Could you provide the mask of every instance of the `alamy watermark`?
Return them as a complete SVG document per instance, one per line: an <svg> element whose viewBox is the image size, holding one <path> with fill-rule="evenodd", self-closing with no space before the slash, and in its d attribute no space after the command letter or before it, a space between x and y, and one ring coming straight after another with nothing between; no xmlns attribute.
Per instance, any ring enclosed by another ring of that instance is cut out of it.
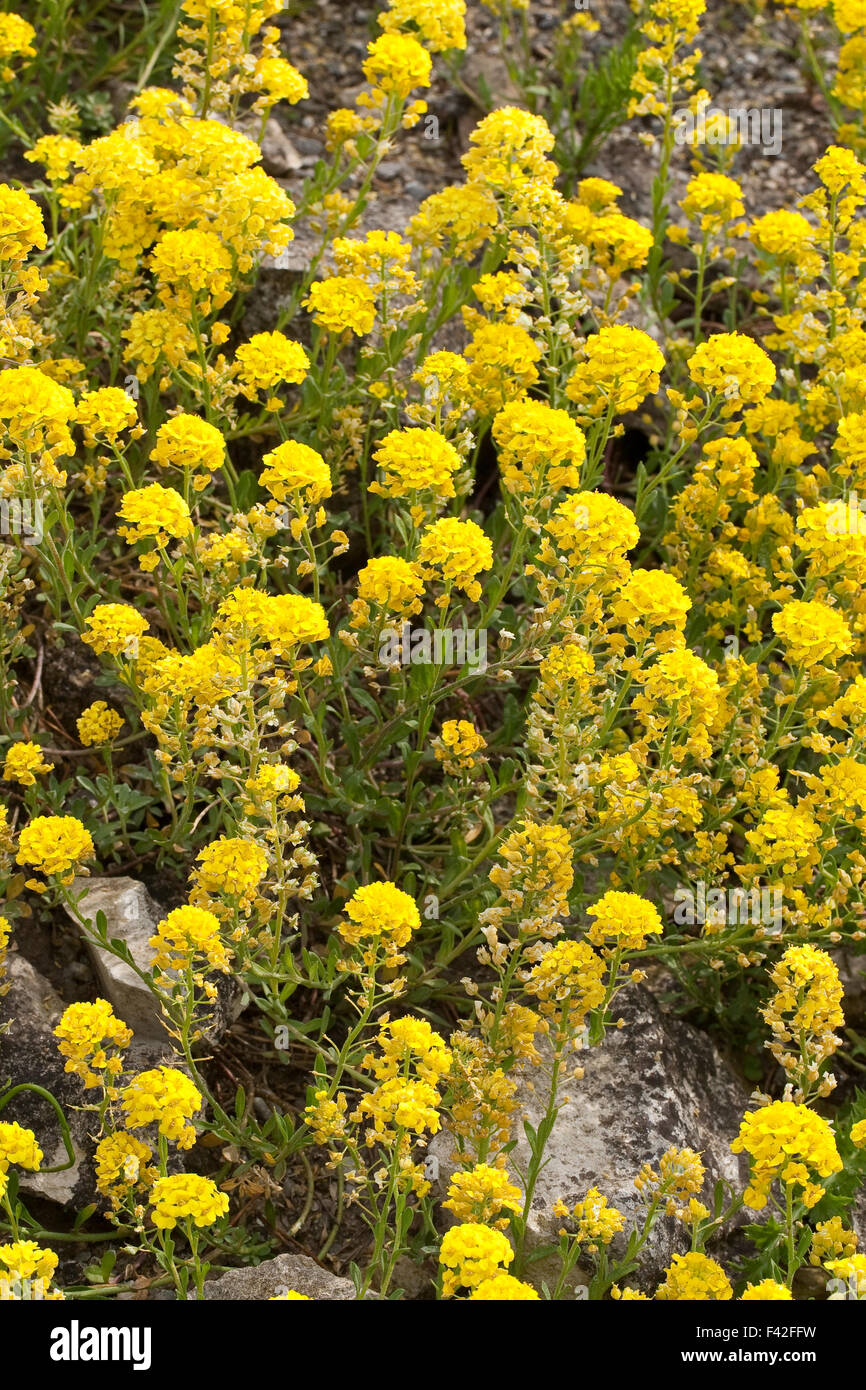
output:
<svg viewBox="0 0 866 1390"><path fill-rule="evenodd" d="M39 500L12 498L2 498L0 502L0 536L19 538L25 542L38 544L42 541L44 532L44 520L43 503Z"/></svg>
<svg viewBox="0 0 866 1390"><path fill-rule="evenodd" d="M413 628L409 622L404 622L401 628L385 628L381 631L378 659L384 666L435 665L461 668L465 666L482 673L487 670L487 629L461 628L429 629L425 627Z"/></svg>
<svg viewBox="0 0 866 1390"><path fill-rule="evenodd" d="M848 536L866 536L866 498L859 497L857 491L853 491L844 498L836 500L828 505L826 513L825 530L827 535Z"/></svg>
<svg viewBox="0 0 866 1390"><path fill-rule="evenodd" d="M4 1274L0 1279L0 1301L44 1301L48 1295L50 1286L49 1281L42 1277L10 1277Z"/></svg>
<svg viewBox="0 0 866 1390"><path fill-rule="evenodd" d="M131 1362L133 1371L149 1370L152 1360L152 1331L150 1327L83 1326L74 1318L68 1327L59 1326L52 1329L49 1353L51 1361Z"/></svg>
<svg viewBox="0 0 866 1390"><path fill-rule="evenodd" d="M866 1274L854 1270L847 1280L839 1277L834 1277L829 1280L826 1286L827 1297L829 1301L861 1301L866 1300Z"/></svg>
<svg viewBox="0 0 866 1390"><path fill-rule="evenodd" d="M675 130L675 139L678 144L704 143L708 145L760 145L767 155L777 156L781 153L783 112L781 108L736 107L725 110L710 106L708 101L700 101L694 111L686 111L678 118Z"/></svg>
<svg viewBox="0 0 866 1390"><path fill-rule="evenodd" d="M673 920L678 925L714 925L718 927L741 925L763 926L775 934L781 931L783 920L783 897L781 889L767 887L746 889L741 887L721 888L709 887L704 881L698 881L694 887L688 886L677 888L674 894Z"/></svg>

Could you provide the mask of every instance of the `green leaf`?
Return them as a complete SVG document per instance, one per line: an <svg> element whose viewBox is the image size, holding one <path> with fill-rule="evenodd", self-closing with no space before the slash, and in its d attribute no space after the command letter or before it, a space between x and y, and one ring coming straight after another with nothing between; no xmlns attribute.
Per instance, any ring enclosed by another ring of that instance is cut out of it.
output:
<svg viewBox="0 0 866 1390"><path fill-rule="evenodd" d="M249 510L258 499L259 489L256 473L249 469L245 469L239 473L235 489L235 493L238 505L238 509L244 511Z"/></svg>

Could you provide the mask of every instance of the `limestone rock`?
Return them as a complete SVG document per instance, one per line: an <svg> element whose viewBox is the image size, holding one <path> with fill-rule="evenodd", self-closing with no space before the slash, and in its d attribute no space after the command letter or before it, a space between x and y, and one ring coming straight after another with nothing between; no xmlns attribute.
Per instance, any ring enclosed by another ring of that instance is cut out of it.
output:
<svg viewBox="0 0 866 1390"><path fill-rule="evenodd" d="M7 962L8 992L0 1000L0 1025L10 1025L0 1032L0 1086L36 1085L51 1093L62 1108L69 1127L76 1162L53 1173L43 1170L67 1164L68 1159L55 1109L48 1101L31 1091L19 1092L0 1112L3 1121L14 1121L33 1130L44 1155L42 1172L16 1169L22 1193L38 1196L79 1209L97 1200L92 1159L95 1144L92 1113L80 1108L92 1100L75 1075L68 1073L52 1032L66 1005L47 980L18 952L11 950ZM126 1053L127 1069L133 1073L164 1064L178 1066L166 1045L135 1042Z"/></svg>
<svg viewBox="0 0 866 1390"><path fill-rule="evenodd" d="M120 939L141 969L149 968L153 953L147 944L163 914L141 883L132 878L107 878L77 879L72 886L75 896L84 891L79 903L80 916L94 925L99 911L105 914L108 939ZM132 1028L136 1038L166 1041L166 1035L157 1006L151 993L128 964L95 944L88 937L87 944L99 982L100 993L111 1002L117 1015Z"/></svg>
<svg viewBox="0 0 866 1390"><path fill-rule="evenodd" d="M204 1299L212 1301L258 1301L267 1300L287 1290L304 1294L313 1300L352 1301L356 1296L354 1286L350 1280L336 1276L307 1256L283 1253L258 1265L228 1271L217 1278L208 1280L204 1287Z"/></svg>
<svg viewBox="0 0 866 1390"><path fill-rule="evenodd" d="M82 1157L88 1146L88 1116L73 1108L82 1104L85 1095L77 1079L64 1071L64 1062L52 1032L64 1009L63 1000L23 956L12 950L7 961L8 992L0 1001L0 1023L10 1026L0 1033L0 1085L10 1082L13 1087L25 1082L41 1086L57 1099L67 1118L76 1155L75 1164L55 1173L32 1173L16 1167L22 1191L63 1203L72 1202L80 1185ZM0 1114L2 1121L14 1121L33 1130L44 1153L43 1168L65 1165L68 1159L53 1106L33 1092L21 1092L8 1103Z"/></svg>
<svg viewBox="0 0 866 1390"><path fill-rule="evenodd" d="M278 121L272 116L267 120L261 144L262 158L262 166L268 174L278 177L285 177L301 168L302 160L300 155L291 140Z"/></svg>
<svg viewBox="0 0 866 1390"><path fill-rule="evenodd" d="M72 888L76 895L84 890L78 907L82 918L94 923L100 911L105 915L108 940L118 939L127 947L133 960L143 971L150 968L153 952L148 943L164 913L140 882L131 878L104 877L76 880ZM165 1045L168 1040L158 1004L152 992L127 963L87 938L87 944L99 981L100 991L112 1004L117 1015L132 1028L137 1041ZM240 987L223 976L217 976L218 996L212 1011L212 1021L206 1033L206 1044L212 1047L238 1015L241 996Z"/></svg>
<svg viewBox="0 0 866 1390"><path fill-rule="evenodd" d="M544 1154L548 1160L538 1179L527 1230L527 1251L555 1243L561 1222L551 1211L558 1197L571 1207L594 1185L626 1216L626 1230L642 1218L642 1205L633 1181L645 1161L654 1166L671 1145L700 1151L707 1173L704 1201L719 1177L737 1185L746 1174L745 1164L729 1150L744 1112L749 1106L749 1092L705 1035L682 1021L662 1013L652 995L641 986L632 986L620 996L615 1007L627 1026L609 1031L602 1046L574 1055L570 1073L578 1063L586 1069L582 1081L568 1076L559 1093L571 1097L560 1113ZM652 1289L675 1252L688 1249L683 1228L673 1218L660 1217L642 1254L638 1282ZM520 1115L536 1128L543 1115L547 1099L544 1067L527 1067L522 1070L518 1096ZM516 1146L507 1166L514 1182L529 1160L529 1145L519 1119L515 1127ZM439 1134L429 1148L441 1164L440 1184L446 1185L453 1168L449 1136ZM556 1276L552 1264L545 1260L528 1266L527 1276L536 1282Z"/></svg>

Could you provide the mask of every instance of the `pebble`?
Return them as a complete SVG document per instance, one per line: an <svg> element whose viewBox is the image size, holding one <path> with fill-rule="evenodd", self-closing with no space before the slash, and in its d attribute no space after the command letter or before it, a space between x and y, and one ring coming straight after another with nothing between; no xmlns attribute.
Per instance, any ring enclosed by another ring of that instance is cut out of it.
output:
<svg viewBox="0 0 866 1390"><path fill-rule="evenodd" d="M322 157L324 150L324 146L321 141L304 136L295 135L294 142L296 148L300 154L317 158Z"/></svg>

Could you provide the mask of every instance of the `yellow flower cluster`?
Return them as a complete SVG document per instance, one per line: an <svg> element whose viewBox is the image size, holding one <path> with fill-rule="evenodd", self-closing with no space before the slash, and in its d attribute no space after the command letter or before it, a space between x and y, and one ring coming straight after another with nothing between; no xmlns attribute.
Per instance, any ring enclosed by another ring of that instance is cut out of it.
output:
<svg viewBox="0 0 866 1390"><path fill-rule="evenodd" d="M85 1002L69 1005L54 1031L61 1054L66 1058L65 1070L79 1077L86 1089L104 1086L113 1098L118 1094L114 1083L123 1069L123 1053L132 1039L132 1030L115 1016L111 1004L103 999L98 999L91 1003Z"/></svg>
<svg viewBox="0 0 866 1390"><path fill-rule="evenodd" d="M8 1169L14 1164L32 1171L39 1171L43 1160L43 1153L32 1131L21 1126L16 1122L0 1121L0 1200L4 1195L8 1185Z"/></svg>
<svg viewBox="0 0 866 1390"><path fill-rule="evenodd" d="M194 1084L184 1073L165 1066L135 1075L122 1092L120 1099L125 1118L125 1127L130 1131L156 1124L160 1135L174 1142L182 1149L191 1148L197 1135L190 1119L202 1108L202 1096Z"/></svg>
<svg viewBox="0 0 866 1390"><path fill-rule="evenodd" d="M776 1101L745 1116L738 1136L731 1147L735 1153L748 1152L753 1162L751 1182L745 1194L746 1204L758 1211L766 1206L771 1187L778 1180L787 1188L799 1188L801 1199L808 1207L814 1206L824 1194L824 1188L814 1181L814 1175L826 1178L841 1170L842 1164L829 1123L807 1107L788 1101Z"/></svg>

